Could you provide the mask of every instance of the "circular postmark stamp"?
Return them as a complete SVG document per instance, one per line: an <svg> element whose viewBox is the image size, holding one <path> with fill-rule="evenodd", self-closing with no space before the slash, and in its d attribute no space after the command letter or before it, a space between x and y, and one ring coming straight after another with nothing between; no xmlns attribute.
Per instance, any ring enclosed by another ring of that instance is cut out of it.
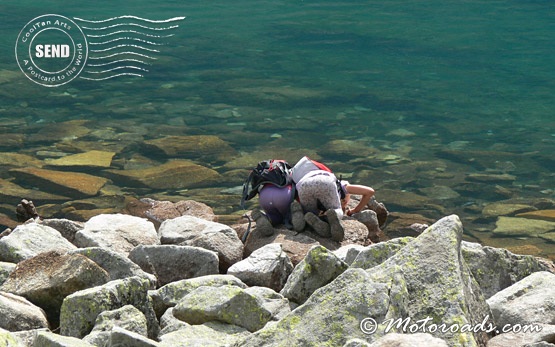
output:
<svg viewBox="0 0 555 347"><path fill-rule="evenodd" d="M81 28L72 20L64 16L56 14L46 14L37 17L28 22L19 33L15 47L16 60L21 70L27 78L36 83L48 87L56 87L67 83L77 77L84 67L88 56L88 46L86 37Z"/></svg>

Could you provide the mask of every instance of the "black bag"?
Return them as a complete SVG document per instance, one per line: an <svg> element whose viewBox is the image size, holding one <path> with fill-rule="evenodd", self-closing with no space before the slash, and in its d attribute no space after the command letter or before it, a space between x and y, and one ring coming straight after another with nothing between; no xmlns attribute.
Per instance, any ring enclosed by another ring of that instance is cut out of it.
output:
<svg viewBox="0 0 555 347"><path fill-rule="evenodd" d="M244 210L244 203L256 196L265 184L271 184L280 187L284 187L293 184L291 173L292 168L285 160L279 160L273 159L271 160L262 161L258 163L257 167L253 168L247 179L244 182L241 202L241 206Z"/></svg>

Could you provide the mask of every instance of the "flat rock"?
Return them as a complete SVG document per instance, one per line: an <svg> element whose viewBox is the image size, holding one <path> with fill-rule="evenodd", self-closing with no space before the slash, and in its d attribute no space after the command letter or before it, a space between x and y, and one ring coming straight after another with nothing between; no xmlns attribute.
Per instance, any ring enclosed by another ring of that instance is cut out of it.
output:
<svg viewBox="0 0 555 347"><path fill-rule="evenodd" d="M7 152L0 152L0 166L5 167L29 167L27 166L36 167L43 167L43 162L29 155L17 153Z"/></svg>
<svg viewBox="0 0 555 347"><path fill-rule="evenodd" d="M29 138L29 141L37 143L38 142L59 142L63 140L74 140L77 138L87 135L91 130L85 126L90 121L84 120L72 120L64 122L44 124L36 134Z"/></svg>
<svg viewBox="0 0 555 347"><path fill-rule="evenodd" d="M220 180L219 172L186 160L171 160L164 164L157 166L143 169L127 170L109 170L105 171L116 181L125 182L127 186L146 187L156 189L177 189L206 186L216 182Z"/></svg>
<svg viewBox="0 0 555 347"><path fill-rule="evenodd" d="M45 164L49 166L58 167L78 169L89 169L110 168L112 160L116 153L115 152L111 152L95 150L85 152L66 156L61 158L50 160L45 160Z"/></svg>
<svg viewBox="0 0 555 347"><path fill-rule="evenodd" d="M494 203L488 204L482 209L482 215L485 217L513 216L514 216L523 212L533 211L537 209L527 204L521 204L507 203L498 202Z"/></svg>
<svg viewBox="0 0 555 347"><path fill-rule="evenodd" d="M397 190L383 189L379 192L380 200L391 210L396 210L402 212L411 212L425 210L431 210L439 212L443 214L444 208L436 203L430 198L411 192L405 192Z"/></svg>
<svg viewBox="0 0 555 347"><path fill-rule="evenodd" d="M157 156L162 155L169 157L176 158L176 157L189 159L194 158L215 159L219 161L227 160L232 156L236 155L236 151L226 142L217 136L211 135L194 135L190 136L168 136L156 139L144 141L143 146L145 150Z"/></svg>
<svg viewBox="0 0 555 347"><path fill-rule="evenodd" d="M495 230L494 228L493 232L495 235L516 236L522 236L537 237L541 235L555 230L555 222L553 222L542 220L514 217L506 217L502 216L497 219Z"/></svg>
<svg viewBox="0 0 555 347"><path fill-rule="evenodd" d="M153 224L145 219L133 216L118 214L103 214L91 218L90 220L86 222L84 228L75 234L75 244L82 248L87 247L101 247L125 254L127 254L135 247L139 245L154 245L159 244L159 239Z"/></svg>
<svg viewBox="0 0 555 347"><path fill-rule="evenodd" d="M25 168L16 168L9 171L16 178L16 182L21 182L21 184L26 184L33 187L37 187L43 190L68 196L78 198L93 196L97 195L102 187L109 181L105 178L99 177L83 173L57 171L30 167Z"/></svg>
<svg viewBox="0 0 555 347"><path fill-rule="evenodd" d="M20 331L43 328L49 328L49 323L44 311L39 307L33 304L24 297L0 291L0 328L10 331Z"/></svg>
<svg viewBox="0 0 555 347"><path fill-rule="evenodd" d="M516 176L508 174L491 174L475 173L471 173L466 176L466 180L474 182L489 183L501 183L512 182L516 180Z"/></svg>
<svg viewBox="0 0 555 347"><path fill-rule="evenodd" d="M129 254L129 259L139 265L143 270L156 276L159 287L175 281L201 276L215 274L219 274L217 253L200 247L169 245L154 245L146 246L142 245L133 249Z"/></svg>
<svg viewBox="0 0 555 347"><path fill-rule="evenodd" d="M528 212L520 213L517 214L516 217L534 219L542 220L546 221L555 222L555 209L550 209L548 210L540 210Z"/></svg>
<svg viewBox="0 0 555 347"><path fill-rule="evenodd" d="M38 333L35 339L34 346L55 347L93 347L95 346L74 337L63 336L50 332L43 332L38 332Z"/></svg>
<svg viewBox="0 0 555 347"><path fill-rule="evenodd" d="M16 184L9 180L0 179L0 197L4 203L16 204L20 202L22 198L32 199L35 203L43 203L64 202L69 200L69 198L65 196L58 195L40 191L32 189L28 189Z"/></svg>
<svg viewBox="0 0 555 347"><path fill-rule="evenodd" d="M55 229L33 222L33 223L24 224L17 227L7 236L0 239L0 260L10 262L17 263L23 260L31 258L41 253L54 250L70 251L77 248L67 240Z"/></svg>
<svg viewBox="0 0 555 347"><path fill-rule="evenodd" d="M455 191L451 188L447 186L434 186L432 187L420 188L419 191L428 197L437 200L448 200L460 198L460 194Z"/></svg>

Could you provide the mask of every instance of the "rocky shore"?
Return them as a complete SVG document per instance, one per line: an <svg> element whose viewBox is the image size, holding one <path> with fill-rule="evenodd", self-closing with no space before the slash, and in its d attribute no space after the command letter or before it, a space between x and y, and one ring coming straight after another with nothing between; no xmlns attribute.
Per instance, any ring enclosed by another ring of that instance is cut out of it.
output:
<svg viewBox="0 0 555 347"><path fill-rule="evenodd" d="M380 228L379 214L370 208L363 215L345 220L346 236L342 243L319 238L307 229L302 234L279 228L270 238L259 235L253 222L244 244L241 240L249 226L246 222L229 226L218 222L210 206L194 201L170 202L145 199L129 214L99 214L85 222L51 218L30 220L0 234L0 346L159 346L490 346L549 346L555 344L555 268L551 260L512 253L504 249L463 241L463 225L457 215L449 215L427 225L412 225L413 236L388 237ZM522 332L524 326L540 327L542 331ZM509 332L505 327L521 327Z"/></svg>

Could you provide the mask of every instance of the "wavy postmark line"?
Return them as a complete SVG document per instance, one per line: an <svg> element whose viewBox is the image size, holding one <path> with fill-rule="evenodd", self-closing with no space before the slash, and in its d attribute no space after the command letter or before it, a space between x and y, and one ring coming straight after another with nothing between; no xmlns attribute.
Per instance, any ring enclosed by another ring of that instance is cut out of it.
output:
<svg viewBox="0 0 555 347"><path fill-rule="evenodd" d="M142 73L136 73L135 71L149 72L142 66L151 65L144 60L156 60L155 55L160 53L159 49L152 48L152 46L164 46L167 38L174 36L171 32L179 27L179 24L166 25L184 20L186 17L176 17L160 20L154 20L128 15L124 15L101 20L89 20L75 17L75 20L86 24L81 26L91 46L89 57L84 73L90 76L80 76L81 78L91 80L104 80L124 76L145 77ZM138 21L143 23L135 23Z"/></svg>

